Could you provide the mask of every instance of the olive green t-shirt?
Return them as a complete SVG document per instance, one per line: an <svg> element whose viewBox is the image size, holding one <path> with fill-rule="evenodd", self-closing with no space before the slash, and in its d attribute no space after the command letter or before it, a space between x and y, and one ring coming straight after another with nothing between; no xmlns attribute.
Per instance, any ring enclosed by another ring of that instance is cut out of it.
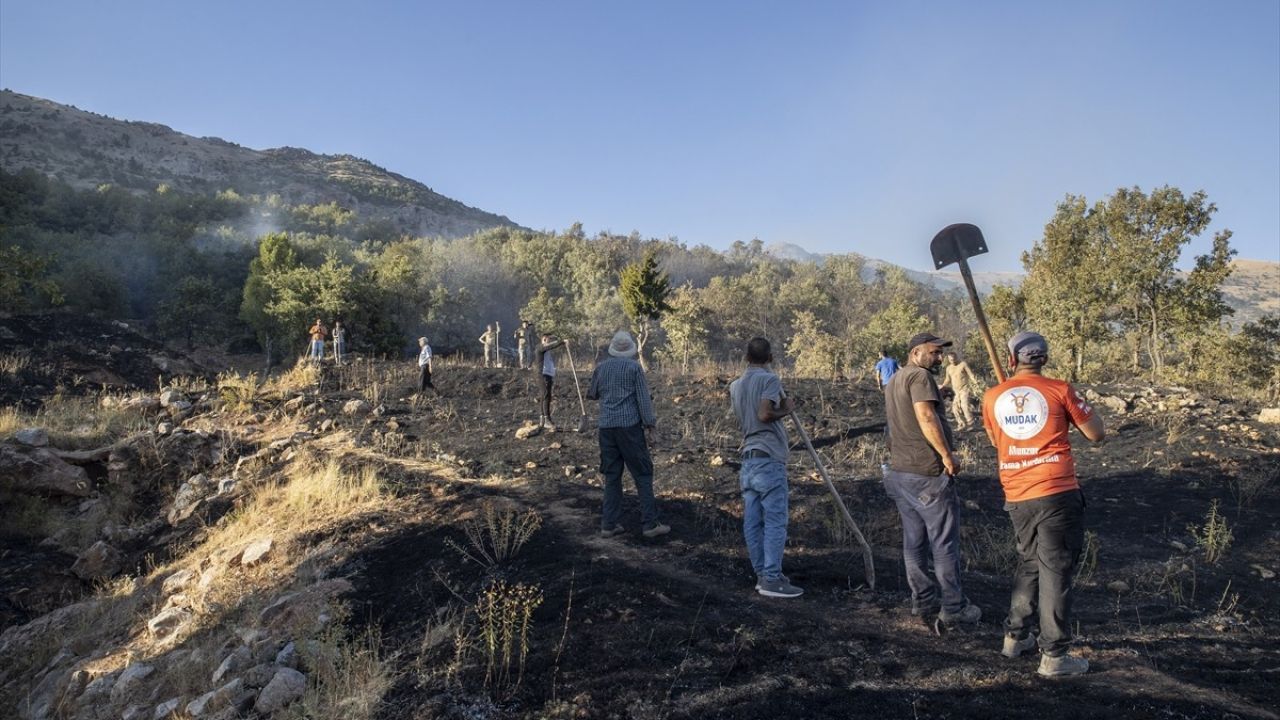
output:
<svg viewBox="0 0 1280 720"><path fill-rule="evenodd" d="M937 476L942 474L944 469L941 457L928 442L915 415L914 402L934 402L948 448L954 448L953 438L945 414L941 411L942 403L937 385L931 373L923 368L909 364L894 374L884 391L889 434L890 458L889 465L892 470L926 476Z"/></svg>

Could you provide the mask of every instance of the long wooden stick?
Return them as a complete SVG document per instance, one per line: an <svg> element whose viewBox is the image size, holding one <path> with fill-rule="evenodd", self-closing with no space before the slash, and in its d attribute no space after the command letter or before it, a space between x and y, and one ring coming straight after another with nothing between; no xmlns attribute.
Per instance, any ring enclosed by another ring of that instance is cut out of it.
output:
<svg viewBox="0 0 1280 720"><path fill-rule="evenodd" d="M974 309L980 332L992 363L993 370L999 382L1003 382L1007 379L1003 368L999 359L975 285L971 272L966 259L961 255L958 259L958 264L970 299Z"/></svg>
<svg viewBox="0 0 1280 720"><path fill-rule="evenodd" d="M876 584L873 555L871 547L860 530L830 478L826 467L813 445L797 414L793 411L790 416L814 463L827 488L831 494L845 522L852 532L863 550L864 568L867 583L870 589L874 590Z"/></svg>
<svg viewBox="0 0 1280 720"><path fill-rule="evenodd" d="M580 402L581 416L586 417L585 407L585 403L581 392L577 373L574 364L570 347L568 342L565 343L566 352L572 374L574 379L575 387Z"/></svg>

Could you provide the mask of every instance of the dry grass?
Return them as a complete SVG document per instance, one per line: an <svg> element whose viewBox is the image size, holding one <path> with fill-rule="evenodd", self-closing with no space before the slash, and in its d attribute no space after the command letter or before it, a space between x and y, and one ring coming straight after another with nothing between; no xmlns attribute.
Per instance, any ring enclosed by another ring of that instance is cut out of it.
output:
<svg viewBox="0 0 1280 720"><path fill-rule="evenodd" d="M47 431L51 445L64 449L84 449L102 446L124 437L150 428L151 424L144 411L135 407L124 407L114 404L109 407L102 407L96 397L54 395L36 413L25 413L14 407L0 409L0 437L7 437L24 427L41 427Z"/></svg>
<svg viewBox="0 0 1280 720"><path fill-rule="evenodd" d="M395 680L392 662L384 653L376 630L371 630L364 637L352 639L344 637L339 629L332 628L302 647L300 657L311 671L307 689L303 697L284 711L284 717L311 720L366 720L373 717L382 697Z"/></svg>

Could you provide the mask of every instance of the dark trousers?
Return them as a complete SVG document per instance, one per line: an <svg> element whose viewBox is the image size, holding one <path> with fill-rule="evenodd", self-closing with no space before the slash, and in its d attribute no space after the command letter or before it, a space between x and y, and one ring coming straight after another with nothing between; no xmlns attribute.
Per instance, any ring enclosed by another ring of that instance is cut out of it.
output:
<svg viewBox="0 0 1280 720"><path fill-rule="evenodd" d="M1067 650L1072 637L1069 623L1072 579L1084 544L1083 519L1084 501L1080 491L1074 490L1028 501L1005 503L1015 532L1020 564L1015 574L1009 614L1005 621L1005 632L1021 640L1030 632L1037 609L1040 629L1039 646L1043 653L1050 656L1063 655Z"/></svg>
<svg viewBox="0 0 1280 720"><path fill-rule="evenodd" d="M554 376L546 375L542 375L544 382L544 388L541 403L541 414L549 420L551 416L551 401Z"/></svg>
<svg viewBox="0 0 1280 720"><path fill-rule="evenodd" d="M622 510L622 488L621 481L624 465L632 476L640 502L643 527L647 530L658 523L658 515L653 489L653 465L642 425L638 423L629 427L598 428L600 451L600 471L604 478L604 491L602 521L602 529L610 530L620 523Z"/></svg>
<svg viewBox="0 0 1280 720"><path fill-rule="evenodd" d="M418 386L419 392L423 392L428 387L434 388L432 381L430 369L428 365L422 365L419 369L419 382Z"/></svg>
<svg viewBox="0 0 1280 720"><path fill-rule="evenodd" d="M883 480L884 487L898 508L903 530L903 557L908 584L912 593L913 606L924 608L939 600L943 610L952 613L962 611L967 602L962 590L960 575L961 569L959 500L948 475L926 476L889 470ZM928 561L931 554L933 562L932 578L928 571Z"/></svg>

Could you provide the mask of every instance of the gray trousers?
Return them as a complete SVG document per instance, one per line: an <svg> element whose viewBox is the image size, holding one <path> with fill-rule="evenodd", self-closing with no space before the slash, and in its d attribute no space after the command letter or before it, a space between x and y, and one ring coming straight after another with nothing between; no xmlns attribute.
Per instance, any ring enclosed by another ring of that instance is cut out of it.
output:
<svg viewBox="0 0 1280 720"><path fill-rule="evenodd" d="M888 470L882 482L898 509L903 528L903 557L908 584L912 593L913 606L925 607L939 600L942 609L950 613L961 611L968 602L962 591L960 576L961 569L959 500L948 475L928 476ZM932 554L933 574L928 573L928 561Z"/></svg>
<svg viewBox="0 0 1280 720"><path fill-rule="evenodd" d="M604 491L601 529L610 530L620 523L622 512L622 486L621 482L624 466L631 473L640 502L641 516L644 529L652 528L659 520L653 489L653 465L642 425L638 423L629 427L598 428L600 451L600 471L604 477Z"/></svg>
<svg viewBox="0 0 1280 720"><path fill-rule="evenodd" d="M1072 638L1069 620L1071 600L1072 580L1084 543L1083 518L1084 501L1081 491L1074 490L1027 501L1006 503L1005 507L1009 514L1016 536L1020 564L1015 574L1009 613L1004 624L1006 634L1019 639L1025 638L1034 624L1033 619L1038 614L1040 630L1039 646L1044 655L1057 656L1066 653Z"/></svg>

